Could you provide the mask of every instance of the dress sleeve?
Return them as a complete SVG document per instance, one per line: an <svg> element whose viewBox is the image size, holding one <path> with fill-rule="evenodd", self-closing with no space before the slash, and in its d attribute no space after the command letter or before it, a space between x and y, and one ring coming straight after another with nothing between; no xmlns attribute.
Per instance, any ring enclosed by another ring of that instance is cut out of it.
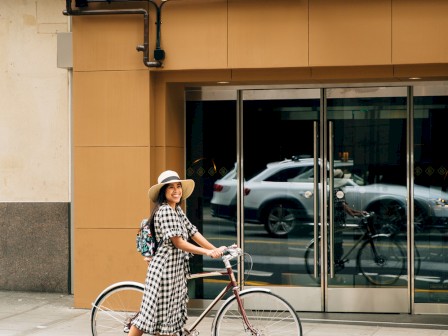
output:
<svg viewBox="0 0 448 336"><path fill-rule="evenodd" d="M178 210L185 226L188 232L188 236L191 238L194 234L198 232L198 230L196 226L190 222L190 221L184 213L181 208L177 208L180 210Z"/></svg>
<svg viewBox="0 0 448 336"><path fill-rule="evenodd" d="M174 210L170 206L166 205L167 206L162 206L158 209L157 214L157 219L159 223L162 237L163 241L176 236L182 236L182 231L181 222L178 216Z"/></svg>

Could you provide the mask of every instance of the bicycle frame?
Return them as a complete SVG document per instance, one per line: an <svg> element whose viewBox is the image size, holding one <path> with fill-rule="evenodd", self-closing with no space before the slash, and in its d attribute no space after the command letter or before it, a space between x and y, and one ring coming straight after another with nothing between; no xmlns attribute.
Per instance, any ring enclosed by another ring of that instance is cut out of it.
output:
<svg viewBox="0 0 448 336"><path fill-rule="evenodd" d="M350 254L360 245L362 241L369 239L372 237L369 232L364 232L361 236L353 245L348 252L344 253L345 254L341 257L341 261L345 261ZM344 231L348 229L344 229L340 231Z"/></svg>
<svg viewBox="0 0 448 336"><path fill-rule="evenodd" d="M223 289L215 298L205 309L200 316L196 318L194 322L188 327L184 327L184 331L189 335L191 334L204 318L231 289L233 293L233 295L236 299L244 322L249 330L256 336L256 332L250 323L243 308L243 304L240 295L240 290L234 274L234 272L230 264L231 257L224 256L223 261L225 265L226 271L219 271L199 273L191 275L188 279L195 279L199 278L216 276L227 275L229 278L229 283ZM231 297L226 300L234 299Z"/></svg>
<svg viewBox="0 0 448 336"><path fill-rule="evenodd" d="M364 233L361 236L354 244L347 253L346 253L341 257L341 261L343 261L344 262L347 258L359 244L363 241L371 239L375 236L375 232L373 227L371 223L367 220L369 218L367 217L363 217L362 221L365 221L365 225L366 229ZM337 231L341 232L349 230L347 229L349 228L344 228L340 230Z"/></svg>
<svg viewBox="0 0 448 336"><path fill-rule="evenodd" d="M199 331L195 329L226 294L230 294L218 309L212 323L212 335L232 336L235 330L227 328L243 328L243 333L254 336L259 336L268 330L274 334L282 333L285 329L292 335L302 335L302 330L300 320L293 308L287 301L269 289L257 287L245 290L240 289L233 270L230 261L243 255L242 250L234 245L227 247L222 258L225 269L218 271L200 273L189 275L188 279L202 278L216 276L228 276L225 286L209 305L202 311L200 316L194 319L192 323L183 327L183 334L190 336L199 336ZM90 319L92 334L100 336L113 332L124 333L129 332L133 320L138 313L136 297L144 292L144 284L131 281L126 281L113 284L101 292L92 305L92 310ZM260 302L268 302L267 315L262 310L260 315ZM276 314L281 311L281 315Z"/></svg>

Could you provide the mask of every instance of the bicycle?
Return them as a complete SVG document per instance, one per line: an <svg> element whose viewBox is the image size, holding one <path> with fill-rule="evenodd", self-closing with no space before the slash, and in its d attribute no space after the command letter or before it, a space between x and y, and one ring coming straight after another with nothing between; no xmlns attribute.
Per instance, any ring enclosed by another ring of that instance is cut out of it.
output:
<svg viewBox="0 0 448 336"><path fill-rule="evenodd" d="M361 228L365 228L365 231L349 250L338 260L334 262L335 270L343 269L353 251L361 244L356 257L356 263L357 267L365 278L372 284L377 285L391 285L395 283L405 271L406 265L406 257L401 247L393 238L391 234L377 233L371 219L374 213L370 213L361 217ZM304 256L307 273L318 282L320 282L320 274L315 278L314 269L314 248L315 243L313 238L307 247ZM339 230L338 233L351 229L346 227ZM318 240L320 246L321 236ZM320 271L320 261L318 267Z"/></svg>
<svg viewBox="0 0 448 336"><path fill-rule="evenodd" d="M255 288L240 290L230 261L244 255L240 248L233 246L228 246L223 254L222 259L226 270L192 274L189 279L224 275L229 277L229 282L210 304L190 325L185 327L183 331L185 336L198 336L199 332L195 329L207 315L223 298L228 293L232 294L224 302L217 312L212 323L211 336L236 336L241 335L262 336L277 335L302 336L302 328L300 320L295 310L285 299L265 288ZM140 282L126 281L111 285L101 292L92 305L91 316L91 330L93 336L114 335L123 335L123 332L129 332L130 322L137 314L139 310L144 287Z"/></svg>

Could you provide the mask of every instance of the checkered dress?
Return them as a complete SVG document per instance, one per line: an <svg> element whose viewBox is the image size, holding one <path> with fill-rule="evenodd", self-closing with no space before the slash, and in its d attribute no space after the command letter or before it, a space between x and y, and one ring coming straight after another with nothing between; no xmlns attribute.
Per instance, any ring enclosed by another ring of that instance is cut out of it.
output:
<svg viewBox="0 0 448 336"><path fill-rule="evenodd" d="M189 272L189 254L175 247L171 241L171 237L180 236L186 241L197 232L197 228L189 221L179 206L174 210L167 204L162 204L155 215L155 228L157 241L163 240L148 267L143 296L139 315L132 323L139 329L150 335L161 334L170 334L182 335L182 330L187 320L187 303L188 299L187 286L187 276Z"/></svg>

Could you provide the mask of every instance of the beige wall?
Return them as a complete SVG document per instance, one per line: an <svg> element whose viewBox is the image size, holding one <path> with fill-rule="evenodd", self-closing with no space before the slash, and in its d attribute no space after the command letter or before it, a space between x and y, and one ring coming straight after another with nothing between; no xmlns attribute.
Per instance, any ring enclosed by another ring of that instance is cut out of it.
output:
<svg viewBox="0 0 448 336"><path fill-rule="evenodd" d="M395 81L417 76L433 79L447 78L448 72L448 40L441 37L448 29L448 21L439 13L446 13L447 6L443 1L383 0L312 0L308 1L286 0L271 1L259 0L191 0L169 2L163 7L162 46L166 52L164 67L147 69L143 64L141 53L136 52L135 46L143 42L143 22L141 16L73 17L74 59L74 84L73 97L74 133L75 304L79 307L88 307L96 295L107 285L115 281L128 280L142 281L145 275L145 265L135 251L135 235L140 219L147 215L150 207L145 193L163 169L171 168L184 175L184 113L183 90L186 83L213 84L219 81L228 81L233 84L272 83L317 83L363 81ZM154 16L149 27L154 34Z"/></svg>
<svg viewBox="0 0 448 336"><path fill-rule="evenodd" d="M69 190L70 156L68 94L68 74L66 70L57 68L57 33L68 31L68 18L63 16L61 2L57 0L21 0L1 0L0 5L0 138L0 202L69 202L70 198Z"/></svg>

